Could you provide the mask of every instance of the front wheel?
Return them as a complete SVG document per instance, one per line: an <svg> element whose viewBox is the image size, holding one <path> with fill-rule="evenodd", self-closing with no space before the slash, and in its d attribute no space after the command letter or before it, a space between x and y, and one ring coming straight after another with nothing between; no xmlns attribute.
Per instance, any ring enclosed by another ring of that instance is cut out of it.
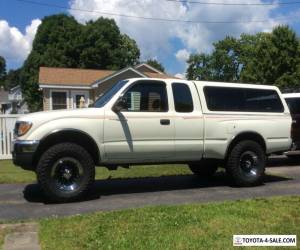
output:
<svg viewBox="0 0 300 250"><path fill-rule="evenodd" d="M95 166L93 160L90 155L85 149L78 145L73 143L62 143L53 146L44 153L39 161L37 168L37 174L38 180L45 194L52 200L58 202L66 202L76 200L82 197L87 192L94 182L95 174Z"/></svg>
<svg viewBox="0 0 300 250"><path fill-rule="evenodd" d="M252 186L257 185L262 183L264 176L266 162L266 158L264 150L262 146L256 142L248 140L246 141L242 141L236 144L233 148L229 154L227 165L226 169L228 173L232 178L235 184L239 186Z"/></svg>

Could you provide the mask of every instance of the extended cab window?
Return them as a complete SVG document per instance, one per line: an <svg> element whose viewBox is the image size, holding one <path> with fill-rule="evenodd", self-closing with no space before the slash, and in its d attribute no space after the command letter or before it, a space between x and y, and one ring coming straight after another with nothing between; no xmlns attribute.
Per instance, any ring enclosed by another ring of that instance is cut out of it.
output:
<svg viewBox="0 0 300 250"><path fill-rule="evenodd" d="M188 85L187 84L179 83L173 83L172 86L173 93L174 99L175 108L176 112L185 113L192 112L193 110L193 102L191 93Z"/></svg>
<svg viewBox="0 0 300 250"><path fill-rule="evenodd" d="M224 87L204 86L204 92L208 109L212 111L225 111L248 112L283 112L284 108L280 98L275 90L256 89L244 88Z"/></svg>
<svg viewBox="0 0 300 250"><path fill-rule="evenodd" d="M168 112L168 101L167 97L166 86L164 82L159 82L144 81L137 83L133 86L126 92L124 96L127 102L127 108L123 111L140 112Z"/></svg>

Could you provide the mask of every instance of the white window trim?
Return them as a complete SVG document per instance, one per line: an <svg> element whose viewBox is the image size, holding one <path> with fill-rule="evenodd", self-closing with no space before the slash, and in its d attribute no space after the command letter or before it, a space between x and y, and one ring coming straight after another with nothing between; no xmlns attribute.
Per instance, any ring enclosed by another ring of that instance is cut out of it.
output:
<svg viewBox="0 0 300 250"><path fill-rule="evenodd" d="M39 84L39 87L43 89L82 89L86 90L93 89L89 86L83 86L61 85L47 85Z"/></svg>
<svg viewBox="0 0 300 250"><path fill-rule="evenodd" d="M70 101L69 91L67 90L66 90L50 89L50 95L49 100L50 100L49 102L50 110L54 110L53 109L52 103L53 105L52 98L52 93L55 92L61 92L66 93L66 98L67 96L66 101L67 102L66 105L68 110L70 107L69 102L70 104L69 100Z"/></svg>
<svg viewBox="0 0 300 250"><path fill-rule="evenodd" d="M138 65L134 68L137 69L138 69L142 67L143 66L144 66L151 70L160 74L164 74L164 73L157 69L151 66L146 63L142 63Z"/></svg>
<svg viewBox="0 0 300 250"><path fill-rule="evenodd" d="M144 74L138 71L131 67L127 67L129 68L126 68L122 70L116 72L102 79L95 81L96 82L92 84L92 88L97 88L100 84L117 76L126 72L127 71L131 71L137 74L143 78L147 78L148 77Z"/></svg>

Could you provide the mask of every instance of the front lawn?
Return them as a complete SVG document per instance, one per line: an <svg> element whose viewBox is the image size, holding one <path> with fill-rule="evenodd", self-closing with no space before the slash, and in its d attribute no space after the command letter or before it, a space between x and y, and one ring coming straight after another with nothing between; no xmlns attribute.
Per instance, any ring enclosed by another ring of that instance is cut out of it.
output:
<svg viewBox="0 0 300 250"><path fill-rule="evenodd" d="M42 249L123 249L232 249L232 234L295 234L300 236L300 197L275 197L277 198L259 199L218 203L150 207L110 212L101 212L88 215L75 216L63 218L56 218L44 219L40 221L40 238Z"/></svg>
<svg viewBox="0 0 300 250"><path fill-rule="evenodd" d="M0 160L0 183L29 183L34 182L36 178L34 173L29 171L25 171L20 168L13 165L12 161L8 160Z"/></svg>
<svg viewBox="0 0 300 250"><path fill-rule="evenodd" d="M173 164L175 165L162 165L158 166L154 165L150 166L133 166L129 169L119 168L113 171L109 171L105 168L96 168L96 179L119 178L127 178L150 177L154 177L170 175L179 175L192 174L186 165ZM12 161L8 160L0 161L0 183L30 183L36 181L35 173L29 171L25 171L20 168L13 165Z"/></svg>
<svg viewBox="0 0 300 250"><path fill-rule="evenodd" d="M5 236L6 234L11 233L9 231L3 228L0 228L0 249L2 250L4 242Z"/></svg>

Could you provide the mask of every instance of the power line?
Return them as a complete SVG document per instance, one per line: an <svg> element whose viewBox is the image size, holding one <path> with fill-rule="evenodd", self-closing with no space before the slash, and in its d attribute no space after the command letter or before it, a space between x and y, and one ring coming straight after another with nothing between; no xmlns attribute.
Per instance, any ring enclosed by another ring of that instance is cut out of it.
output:
<svg viewBox="0 0 300 250"><path fill-rule="evenodd" d="M199 21L195 20L173 19L159 18L149 17L130 15L115 13L108 12L95 10L82 9L53 4L42 2L44 3L31 0L16 0L16 1L30 4L48 7L52 7L60 9L77 11L82 12L93 13L97 13L103 15L112 16L116 16L120 17L138 19L155 21L170 22L190 23L195 24L226 24L257 23L264 23L270 21L268 20L253 20L249 21L245 20L235 21L213 21L201 20ZM282 21L287 20L285 21L289 21L291 17L287 18L282 17L282 18L271 19L273 20Z"/></svg>
<svg viewBox="0 0 300 250"><path fill-rule="evenodd" d="M194 4L207 5L211 5L230 6L261 6L286 5L295 5L300 4L300 1L279 2L272 2L254 3L234 3L216 2L206 2L202 1L186 0L164 0L170 2L185 3Z"/></svg>

